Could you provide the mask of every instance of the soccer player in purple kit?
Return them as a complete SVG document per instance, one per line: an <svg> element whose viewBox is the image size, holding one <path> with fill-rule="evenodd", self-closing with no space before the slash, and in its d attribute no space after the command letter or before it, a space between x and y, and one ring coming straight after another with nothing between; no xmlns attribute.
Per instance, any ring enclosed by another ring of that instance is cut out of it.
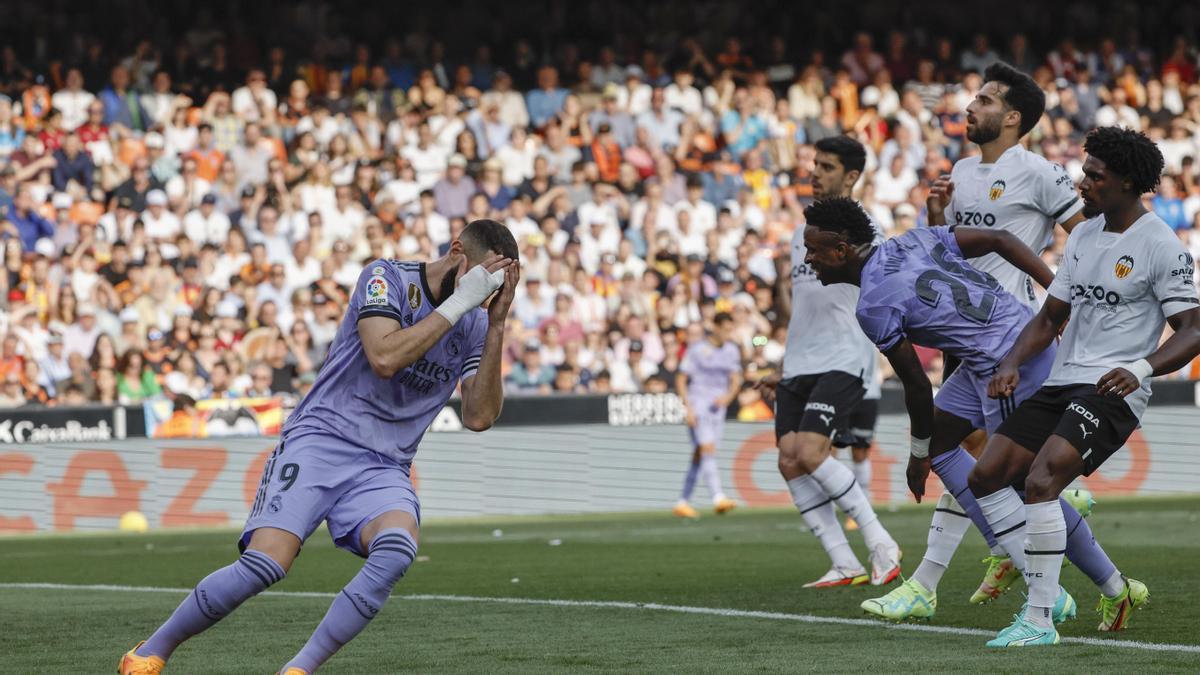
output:
<svg viewBox="0 0 1200 675"><path fill-rule="evenodd" d="M503 399L500 372L504 325L519 278L518 247L509 229L494 220L477 220L468 224L443 257L430 263L376 260L363 270L318 380L285 424L279 443L268 462L240 542L241 558L204 578L159 629L122 658L118 671L123 675L156 675L180 644L215 624L247 600L283 578L306 540L324 520L336 545L366 559L361 571L344 587L307 643L280 671L283 675L309 675L367 626L415 559L421 508L410 479L410 466L423 434L461 381L463 426L476 432L488 429L498 417ZM486 311L479 306L495 293Z"/></svg>
<svg viewBox="0 0 1200 675"><path fill-rule="evenodd" d="M702 476L710 492L715 512L723 514L736 507L736 502L723 494L716 461L717 445L723 434L727 409L736 396L742 385L740 348L731 339L734 323L731 314L721 312L714 316L712 330L706 338L689 345L676 376L676 390L684 405L693 452L680 499L672 511L676 516L698 519L698 512L689 504L698 476Z"/></svg>
<svg viewBox="0 0 1200 675"><path fill-rule="evenodd" d="M823 284L849 283L861 287L856 316L864 332L886 356L904 387L912 435L907 481L916 499L923 497L926 479L931 467L966 513L955 513L953 517L970 518L989 539L995 539L967 484L974 461L958 444L976 427L992 432L1017 404L1034 393L1048 374L1056 352L1052 343L1030 357L1022 367L1022 385L1005 401L987 398L987 383L998 362L1010 350L1022 328L1033 315L1033 310L1003 289L993 277L972 267L965 259L995 252L1046 287L1054 277L1038 256L1011 233L998 229L937 227L912 230L881 245L873 244L874 232L866 213L851 199L819 200L805 210L807 261ZM962 536L949 542L932 528L923 562L909 579L886 596L862 602L863 610L888 619L933 618L936 608L936 586ZM1071 561L1082 567L1113 566L1080 516L1072 509L1074 527L1068 547ZM959 358L962 364L933 397L932 387L912 346L934 347ZM1075 614L1074 600L1061 588L1055 607L1055 619L1061 621Z"/></svg>

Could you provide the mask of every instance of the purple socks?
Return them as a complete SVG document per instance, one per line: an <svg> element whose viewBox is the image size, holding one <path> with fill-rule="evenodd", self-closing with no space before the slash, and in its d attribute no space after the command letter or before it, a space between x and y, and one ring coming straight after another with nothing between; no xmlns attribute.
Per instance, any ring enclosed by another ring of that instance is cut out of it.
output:
<svg viewBox="0 0 1200 675"><path fill-rule="evenodd" d="M996 551L997 542L992 531L968 486L968 477L976 462L974 458L960 446L954 450L934 457L932 461L932 469L939 476L945 487L957 501L983 535L989 547Z"/></svg>
<svg viewBox="0 0 1200 675"><path fill-rule="evenodd" d="M1095 583L1100 586L1115 573L1117 568L1094 538L1088 524L1067 501L1059 499L1066 522L1067 536L1066 557ZM967 478L976 461L971 455L960 447L936 457L932 461L932 468L987 540L989 547L996 551L997 544L993 533L968 486ZM1024 498L1023 489L1017 492Z"/></svg>
<svg viewBox="0 0 1200 675"><path fill-rule="evenodd" d="M701 465L697 462L691 462L689 465L680 499L683 501L689 501L694 491Z"/></svg>
<svg viewBox="0 0 1200 675"><path fill-rule="evenodd" d="M248 549L236 562L212 573L199 582L192 593L183 601L172 615L136 652L142 656L157 655L165 661L182 642L214 625L246 600L284 578L285 572L281 566L264 553Z"/></svg>
<svg viewBox="0 0 1200 675"><path fill-rule="evenodd" d="M337 595L327 613L309 640L298 654L282 668L281 672L293 666L311 674L341 647L361 632L380 610L390 595L393 587L405 573L415 559L417 546L411 535L404 529L382 530L371 543L367 560L360 572Z"/></svg>

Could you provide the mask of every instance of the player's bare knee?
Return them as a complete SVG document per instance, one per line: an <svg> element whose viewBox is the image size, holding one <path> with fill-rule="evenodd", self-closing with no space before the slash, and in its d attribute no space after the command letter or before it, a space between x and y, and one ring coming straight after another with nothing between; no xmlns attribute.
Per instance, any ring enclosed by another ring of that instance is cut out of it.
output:
<svg viewBox="0 0 1200 675"><path fill-rule="evenodd" d="M851 449L852 462L860 463L868 460L869 454L869 448L856 446Z"/></svg>
<svg viewBox="0 0 1200 675"><path fill-rule="evenodd" d="M369 550L373 542L383 531L391 529L404 529L415 543L419 538L419 525L414 515L402 509L395 509L383 513L364 525L361 529L359 543L361 550L365 551Z"/></svg>
<svg viewBox="0 0 1200 675"><path fill-rule="evenodd" d="M263 527L254 531L245 549L258 551L268 556L287 572L298 554L302 541L292 533L277 528Z"/></svg>
<svg viewBox="0 0 1200 675"><path fill-rule="evenodd" d="M813 473L830 455L830 447L827 443L823 444L818 442L805 441L800 444L798 456L801 463L806 473Z"/></svg>
<svg viewBox="0 0 1200 675"><path fill-rule="evenodd" d="M789 480L806 474L807 472L799 458L794 452L787 452L781 447L777 462L777 466L780 473L785 480Z"/></svg>
<svg viewBox="0 0 1200 675"><path fill-rule="evenodd" d="M1002 482L998 477L991 475L983 464L977 463L971 470L968 476L968 486L972 494L977 498L993 494L1003 487Z"/></svg>
<svg viewBox="0 0 1200 675"><path fill-rule="evenodd" d="M1056 482L1054 477L1045 464L1033 466L1025 481L1025 501L1030 504L1047 502L1057 498L1058 493L1054 488Z"/></svg>

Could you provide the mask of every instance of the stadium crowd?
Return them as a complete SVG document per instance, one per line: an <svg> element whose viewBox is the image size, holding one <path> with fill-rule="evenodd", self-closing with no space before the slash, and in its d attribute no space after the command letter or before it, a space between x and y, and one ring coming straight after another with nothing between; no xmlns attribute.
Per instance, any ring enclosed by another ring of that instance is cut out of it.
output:
<svg viewBox="0 0 1200 675"><path fill-rule="evenodd" d="M845 45L803 52L780 36L750 45L734 37L706 41L683 37L664 48L536 49L527 39L449 56L442 42L419 35L360 44L337 34L303 48L255 47L243 27L224 25L202 10L195 23L164 39L124 42L90 34L37 54L0 48L0 336L0 406L136 403L154 397L299 396L313 383L363 265L378 257L425 260L438 257L468 220L493 217L511 228L521 247L524 280L507 327L505 385L512 393L670 391L683 351L718 311L733 314L749 382L779 367L788 323L778 296L790 291L788 243L810 195L814 141L848 133L868 147L868 165L856 196L889 235L924 226L927 186L973 149L965 137L965 107L982 84L979 72L999 58L1032 73L1047 94L1047 114L1028 138L1031 148L1080 176L1082 135L1093 126L1119 124L1145 130L1162 148L1168 172L1149 204L1200 257L1200 93L1197 52L1183 37L1158 50L1122 36L1035 46L1020 33L996 45L983 33L960 41L898 32L852 35ZM749 388L740 400L746 411L763 407ZM924 354L931 373L941 372L937 354ZM1045 259L1055 266L1062 232Z"/></svg>

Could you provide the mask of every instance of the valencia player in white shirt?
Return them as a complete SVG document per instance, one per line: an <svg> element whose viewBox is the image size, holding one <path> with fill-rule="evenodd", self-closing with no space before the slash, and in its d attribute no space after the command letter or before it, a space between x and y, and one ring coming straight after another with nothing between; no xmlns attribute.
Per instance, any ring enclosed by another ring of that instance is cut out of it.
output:
<svg viewBox="0 0 1200 675"><path fill-rule="evenodd" d="M1058 496L1077 477L1089 475L1124 444L1137 426L1150 397L1151 376L1172 373L1200 354L1200 304L1193 278L1194 261L1166 223L1143 207L1141 196L1155 188L1164 165L1162 154L1147 136L1129 129L1105 127L1091 131L1085 143L1084 179L1080 185L1088 220L1076 227L1067 242L1063 261L1042 308L1024 329L988 384L990 397L1008 398L1018 385L1020 365L1046 348L1067 324L1050 375L1038 392L1018 405L996 431L968 480L982 510L1003 545L1029 584L1027 610L987 645L997 647L1057 644L1060 639L1051 619L1060 597L1058 580L1068 534ZM1120 630L1127 625L1131 612L1148 599L1146 585L1115 573L1102 587L1100 631ZM1174 330L1171 337L1159 344L1166 323ZM1024 484L1024 503L1012 486Z"/></svg>

